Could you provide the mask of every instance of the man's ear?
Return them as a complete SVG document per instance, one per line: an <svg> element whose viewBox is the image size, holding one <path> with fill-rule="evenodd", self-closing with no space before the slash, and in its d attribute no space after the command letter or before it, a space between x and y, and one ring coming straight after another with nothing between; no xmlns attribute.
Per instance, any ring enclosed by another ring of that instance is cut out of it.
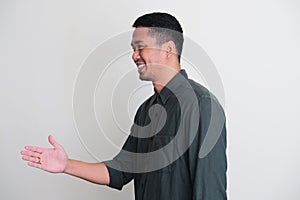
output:
<svg viewBox="0 0 300 200"><path fill-rule="evenodd" d="M171 40L165 43L166 45L166 50L168 54L168 56L171 55L176 54L177 56L177 52L175 43Z"/></svg>

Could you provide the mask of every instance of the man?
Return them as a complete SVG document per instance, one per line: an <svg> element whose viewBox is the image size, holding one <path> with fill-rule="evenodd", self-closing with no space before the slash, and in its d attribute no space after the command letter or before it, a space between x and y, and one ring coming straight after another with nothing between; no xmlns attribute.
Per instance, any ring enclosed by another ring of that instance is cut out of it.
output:
<svg viewBox="0 0 300 200"><path fill-rule="evenodd" d="M54 148L50 149L28 146L21 153L30 166L39 168L49 172L58 173L64 173L81 178L94 183L108 186L119 189L132 180L134 180L135 194L135 200L187 200L191 199L204 200L227 200L226 189L226 172L227 168L226 153L226 139L225 116L222 108L214 96L206 89L188 78L186 72L181 69L180 60L183 42L183 32L181 26L176 18L166 13L151 13L139 17L133 24L134 30L131 44L134 52L132 58L137 67L140 79L153 82L154 94L141 105L136 114L130 135L127 139L120 153L112 160L98 163L90 163L69 159L62 146L56 142L52 136L48 138L50 143Z"/></svg>

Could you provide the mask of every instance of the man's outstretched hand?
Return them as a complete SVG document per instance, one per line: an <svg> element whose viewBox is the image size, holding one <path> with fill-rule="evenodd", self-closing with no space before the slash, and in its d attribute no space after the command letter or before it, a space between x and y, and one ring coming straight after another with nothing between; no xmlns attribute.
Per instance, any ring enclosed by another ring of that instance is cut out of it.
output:
<svg viewBox="0 0 300 200"><path fill-rule="evenodd" d="M48 138L49 143L54 147L52 148L43 148L32 146L27 146L26 145L25 150L21 151L22 157L23 160L28 161L28 166L39 168L49 172L56 173L64 172L67 166L68 161L68 157L63 147L55 141L52 135L49 135Z"/></svg>

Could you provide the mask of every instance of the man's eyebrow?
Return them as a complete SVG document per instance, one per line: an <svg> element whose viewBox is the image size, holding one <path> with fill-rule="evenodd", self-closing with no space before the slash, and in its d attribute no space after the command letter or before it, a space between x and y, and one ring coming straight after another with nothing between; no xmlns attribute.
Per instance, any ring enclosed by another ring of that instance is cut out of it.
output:
<svg viewBox="0 0 300 200"><path fill-rule="evenodd" d="M137 45L143 43L141 40L139 40L131 42L131 46Z"/></svg>

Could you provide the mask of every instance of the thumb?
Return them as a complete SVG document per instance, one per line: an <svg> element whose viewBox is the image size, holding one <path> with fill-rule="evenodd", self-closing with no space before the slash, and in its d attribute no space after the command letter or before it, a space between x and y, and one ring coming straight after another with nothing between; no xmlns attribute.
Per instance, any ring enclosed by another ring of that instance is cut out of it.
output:
<svg viewBox="0 0 300 200"><path fill-rule="evenodd" d="M53 136L51 135L49 135L48 138L49 143L54 147L57 148L61 148L61 145L55 141Z"/></svg>

